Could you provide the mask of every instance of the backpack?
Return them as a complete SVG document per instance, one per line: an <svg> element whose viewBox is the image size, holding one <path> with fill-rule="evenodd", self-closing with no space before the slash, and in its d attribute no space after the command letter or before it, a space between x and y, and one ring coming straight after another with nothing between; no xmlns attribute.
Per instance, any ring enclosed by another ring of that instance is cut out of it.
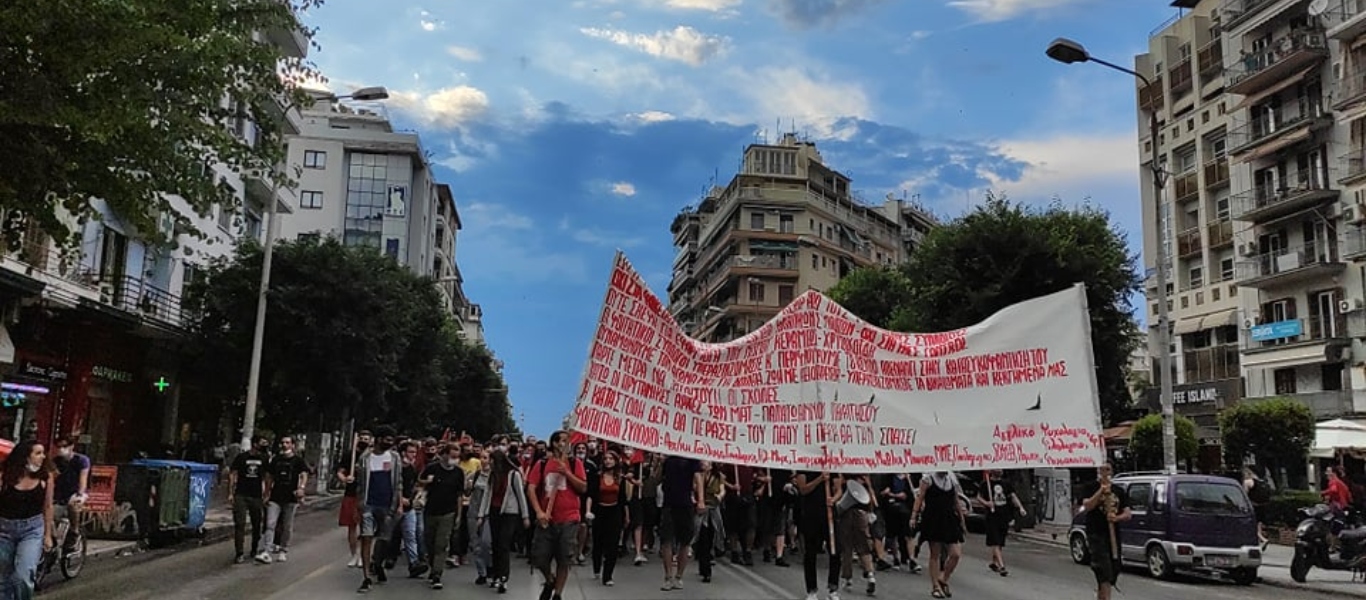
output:
<svg viewBox="0 0 1366 600"><path fill-rule="evenodd" d="M1252 488L1249 492L1249 498L1255 504L1264 504L1270 501L1272 497L1272 490L1269 484L1264 480L1260 478L1255 478L1253 484Z"/></svg>

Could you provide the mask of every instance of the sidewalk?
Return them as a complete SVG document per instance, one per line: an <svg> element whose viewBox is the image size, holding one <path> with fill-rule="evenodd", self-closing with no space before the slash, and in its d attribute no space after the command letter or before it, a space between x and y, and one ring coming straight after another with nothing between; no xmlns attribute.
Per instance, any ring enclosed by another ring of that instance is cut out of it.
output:
<svg viewBox="0 0 1366 600"><path fill-rule="evenodd" d="M207 545L230 539L233 531L232 510L215 494L215 505L207 509L203 536L198 538L200 545ZM87 544L87 560L98 560L127 557L147 551L145 540L100 540L90 539ZM299 514L321 510L333 510L341 503L341 494L309 495L299 509Z"/></svg>
<svg viewBox="0 0 1366 600"><path fill-rule="evenodd" d="M1366 584L1360 581L1354 582L1351 572L1312 569L1305 584L1293 582L1288 571L1293 557L1293 547L1271 544L1263 554L1263 563L1258 572L1260 583L1264 585L1292 590L1310 591L1324 594L1366 599ZM1064 550L1068 549L1067 528L1042 524L1034 529L1012 532L1013 538L1025 542L1053 546Z"/></svg>

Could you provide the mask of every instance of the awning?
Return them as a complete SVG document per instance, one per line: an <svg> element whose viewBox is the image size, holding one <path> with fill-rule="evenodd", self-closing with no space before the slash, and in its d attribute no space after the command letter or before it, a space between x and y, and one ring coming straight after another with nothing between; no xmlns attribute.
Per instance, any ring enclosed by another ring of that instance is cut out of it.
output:
<svg viewBox="0 0 1366 600"><path fill-rule="evenodd" d="M1262 368L1285 367L1319 363L1326 361L1324 344L1313 344L1315 345L1297 347L1285 350L1276 350L1254 353L1244 353L1241 359L1242 366L1250 368Z"/></svg>
<svg viewBox="0 0 1366 600"><path fill-rule="evenodd" d="M1238 315L1237 310L1231 310L1220 313L1205 315L1197 318L1183 319L1174 324L1174 334L1182 335L1224 326L1236 325L1238 321Z"/></svg>
<svg viewBox="0 0 1366 600"><path fill-rule="evenodd" d="M1268 88L1264 90L1245 97L1244 100L1230 110L1237 110L1255 105L1263 100L1272 96L1302 80L1310 71L1316 70L1320 67L1316 65L1304 69Z"/></svg>
<svg viewBox="0 0 1366 600"><path fill-rule="evenodd" d="M1318 423L1315 428L1315 440L1311 455L1318 457L1332 457L1337 450L1366 449L1366 424L1356 421L1341 419L1337 419Z"/></svg>
<svg viewBox="0 0 1366 600"><path fill-rule="evenodd" d="M15 363L16 349L11 337L7 329L4 325L0 325L0 363L7 364Z"/></svg>
<svg viewBox="0 0 1366 600"><path fill-rule="evenodd" d="M1265 143L1253 151L1238 158L1238 162L1246 162L1273 154L1285 148L1308 139L1313 132L1310 128L1306 127L1292 133L1284 136L1274 141Z"/></svg>

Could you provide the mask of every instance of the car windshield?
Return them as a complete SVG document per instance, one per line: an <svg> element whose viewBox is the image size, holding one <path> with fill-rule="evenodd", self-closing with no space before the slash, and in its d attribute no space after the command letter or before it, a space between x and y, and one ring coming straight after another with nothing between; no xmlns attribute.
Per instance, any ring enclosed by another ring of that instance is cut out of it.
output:
<svg viewBox="0 0 1366 600"><path fill-rule="evenodd" d="M1233 515L1251 514L1252 509L1242 489L1233 484L1202 482L1179 482L1176 488L1176 496L1177 510L1190 513Z"/></svg>

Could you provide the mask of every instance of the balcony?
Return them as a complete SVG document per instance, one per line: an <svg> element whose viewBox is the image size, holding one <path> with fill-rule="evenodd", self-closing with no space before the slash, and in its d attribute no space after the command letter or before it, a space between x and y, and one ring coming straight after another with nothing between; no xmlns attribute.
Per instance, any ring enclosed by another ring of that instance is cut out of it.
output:
<svg viewBox="0 0 1366 600"><path fill-rule="evenodd" d="M1191 58L1189 56L1179 62L1168 71L1168 75L1171 89L1174 94L1184 90L1190 89L1193 85L1193 71Z"/></svg>
<svg viewBox="0 0 1366 600"><path fill-rule="evenodd" d="M1342 111L1366 100L1366 69L1359 69L1349 74L1346 74L1336 81L1334 88L1334 101L1332 108L1336 111Z"/></svg>
<svg viewBox="0 0 1366 600"><path fill-rule="evenodd" d="M1275 0L1223 0L1219 9L1219 20L1223 31L1230 31L1238 24L1275 2Z"/></svg>
<svg viewBox="0 0 1366 600"><path fill-rule="evenodd" d="M1140 110L1156 110L1164 107L1164 95L1161 77L1156 77L1150 85L1140 88L1138 94L1138 102Z"/></svg>
<svg viewBox="0 0 1366 600"><path fill-rule="evenodd" d="M99 299L97 276L93 267L85 262L80 249L71 249L64 251L56 247L44 237L38 240L26 240L19 251L4 254L0 261L4 270L16 273L43 284L41 289L42 295L73 307L82 299Z"/></svg>
<svg viewBox="0 0 1366 600"><path fill-rule="evenodd" d="M1272 40L1267 49L1259 53L1244 55L1238 67L1230 70L1227 91L1234 94L1250 95L1281 82L1295 73L1325 59L1329 55L1325 34L1318 32L1300 30Z"/></svg>
<svg viewBox="0 0 1366 600"><path fill-rule="evenodd" d="M1353 399L1351 390L1332 390L1330 391L1323 391L1273 395L1269 396L1244 398L1243 402L1254 403L1274 399L1285 399L1294 401L1309 407L1317 419L1329 419L1348 415L1353 413Z"/></svg>
<svg viewBox="0 0 1366 600"><path fill-rule="evenodd" d="M673 262L674 267L676 268L686 263L691 258L695 256L697 251L697 246L696 242L687 242L680 246Z"/></svg>
<svg viewBox="0 0 1366 600"><path fill-rule="evenodd" d="M1366 179L1366 148L1355 148L1338 158L1343 167L1341 177L1337 180L1340 185L1350 185L1358 183Z"/></svg>
<svg viewBox="0 0 1366 600"><path fill-rule="evenodd" d="M180 328L185 324L186 320L179 296L139 278L127 275L120 277L106 277L99 280L101 298L104 303L122 311L140 316L155 323L173 328Z"/></svg>
<svg viewBox="0 0 1366 600"><path fill-rule="evenodd" d="M1178 254L1179 258L1187 258L1191 256L1199 255L1203 251L1201 236L1200 227L1196 226L1177 233L1177 238Z"/></svg>
<svg viewBox="0 0 1366 600"><path fill-rule="evenodd" d="M1199 171L1193 168L1189 171L1176 176L1173 181L1174 196L1176 202L1181 202L1193 199L1198 197L1200 189L1199 182Z"/></svg>
<svg viewBox="0 0 1366 600"><path fill-rule="evenodd" d="M1271 251L1251 257L1237 264L1236 272L1239 286L1271 288L1291 285L1338 275L1345 271L1346 266L1338 254L1335 243L1329 244L1314 244Z"/></svg>
<svg viewBox="0 0 1366 600"><path fill-rule="evenodd" d="M1264 114L1243 123L1229 132L1228 142L1232 149L1231 153L1243 162L1275 152L1310 139L1315 132L1330 127L1334 123L1331 114L1325 112L1322 106L1312 99L1302 99L1294 105L1297 110L1292 113L1281 114L1279 120Z"/></svg>
<svg viewBox="0 0 1366 600"><path fill-rule="evenodd" d="M1215 249L1225 247L1231 245L1234 240L1232 222L1229 220L1221 220L1207 225L1207 236L1209 245L1211 249Z"/></svg>
<svg viewBox="0 0 1366 600"><path fill-rule="evenodd" d="M1198 50L1197 55L1197 66L1203 83L1206 83L1223 72L1223 58L1222 37L1216 37Z"/></svg>
<svg viewBox="0 0 1366 600"><path fill-rule="evenodd" d="M1203 165L1204 173L1204 183L1207 188L1215 189L1228 184L1230 180L1230 171L1227 157L1223 157L1208 161Z"/></svg>
<svg viewBox="0 0 1366 600"><path fill-rule="evenodd" d="M1236 194L1232 198L1232 217L1237 220L1261 223L1299 212L1338 197L1339 191L1332 188L1329 182L1330 176L1318 171L1303 170L1292 173L1279 189L1269 185L1259 185L1248 191Z"/></svg>
<svg viewBox="0 0 1366 600"><path fill-rule="evenodd" d="M1332 39L1349 42L1366 32L1366 0L1333 0L1331 7L1323 16L1325 23L1328 28L1327 36Z"/></svg>
<svg viewBox="0 0 1366 600"><path fill-rule="evenodd" d="M1205 381L1211 381L1223 379L1236 379L1241 376L1239 359L1240 351L1238 344L1230 343L1183 351L1185 378L1186 382Z"/></svg>
<svg viewBox="0 0 1366 600"><path fill-rule="evenodd" d="M1353 260L1366 257L1366 229L1360 225L1356 225L1345 229L1340 249L1343 260Z"/></svg>
<svg viewBox="0 0 1366 600"><path fill-rule="evenodd" d="M771 255L738 255L730 257L726 263L734 275L778 276L797 276L799 272L799 263L795 253L791 256Z"/></svg>
<svg viewBox="0 0 1366 600"><path fill-rule="evenodd" d="M303 58L307 56L310 42L302 27L291 28L287 27L272 27L265 32L266 41L280 48L284 56L290 58ZM280 0L289 10L293 11L292 3L286 0Z"/></svg>

